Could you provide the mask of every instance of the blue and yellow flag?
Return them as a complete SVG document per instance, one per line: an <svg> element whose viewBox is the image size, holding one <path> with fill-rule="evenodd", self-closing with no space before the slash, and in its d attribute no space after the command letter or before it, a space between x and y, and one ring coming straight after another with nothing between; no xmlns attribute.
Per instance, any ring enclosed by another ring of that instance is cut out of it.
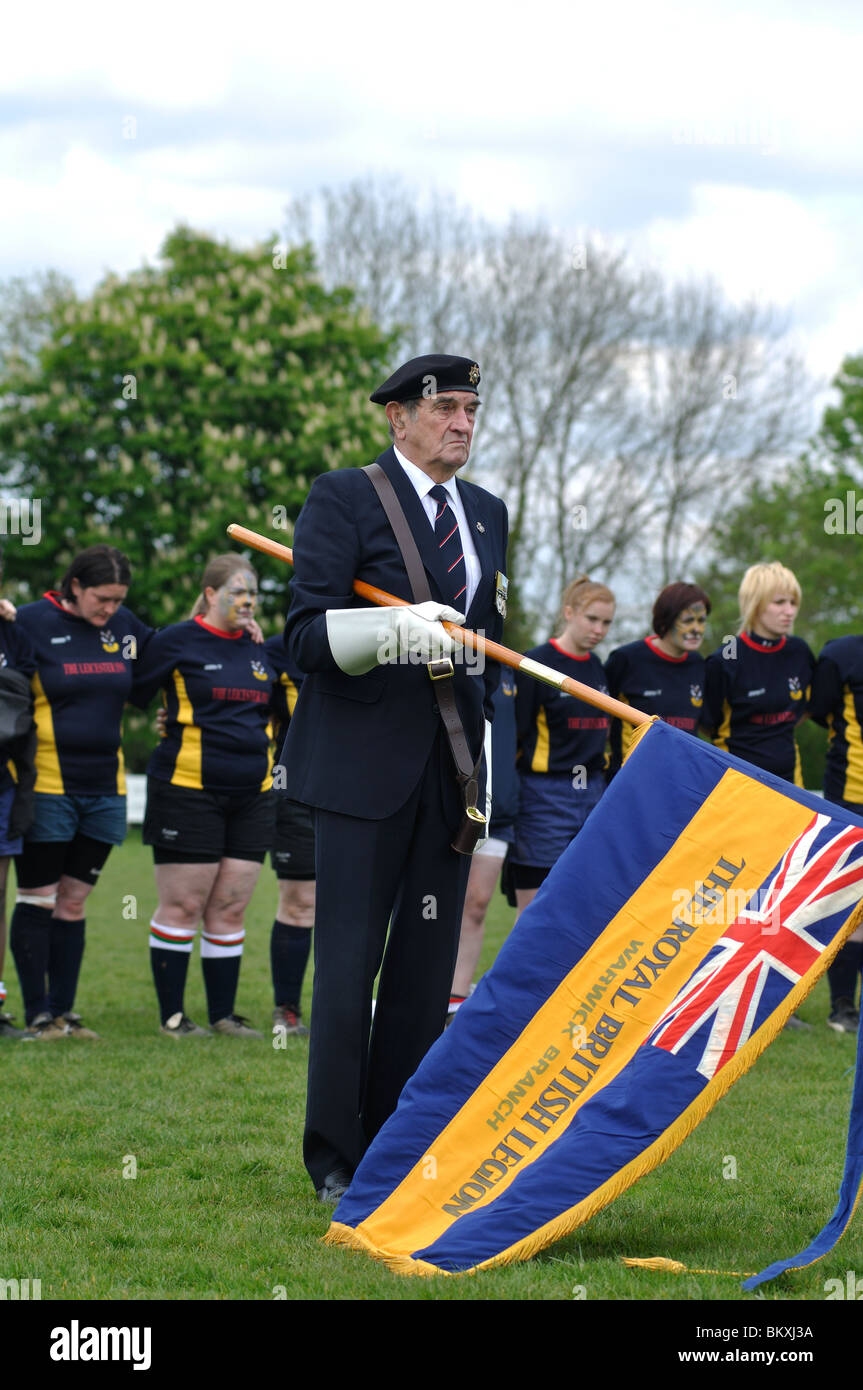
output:
<svg viewBox="0 0 863 1390"><path fill-rule="evenodd" d="M631 757L515 927L496 962L404 1089L396 1112L373 1142L338 1208L326 1240L363 1249L403 1273L461 1273L528 1257L582 1224L667 1157L772 1040L861 919L863 888L863 825L853 816L657 721L640 730Z"/></svg>

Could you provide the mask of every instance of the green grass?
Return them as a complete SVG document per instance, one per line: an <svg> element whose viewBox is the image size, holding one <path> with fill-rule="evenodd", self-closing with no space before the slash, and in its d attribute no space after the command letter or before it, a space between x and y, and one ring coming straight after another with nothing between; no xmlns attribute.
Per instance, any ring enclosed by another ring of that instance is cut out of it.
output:
<svg viewBox="0 0 863 1390"><path fill-rule="evenodd" d="M740 1299L739 1280L721 1275L659 1273L622 1267L620 1256L675 1258L694 1270L752 1271L804 1247L832 1212L842 1168L856 1042L826 1029L827 989L822 981L800 1011L815 1027L811 1033L784 1033L668 1161L587 1224L531 1261L467 1277L401 1278L361 1255L322 1245L328 1215L316 1202L300 1157L307 1040L291 1039L288 1049L216 1037L176 1043L160 1036L147 951L148 922L155 902L150 857L136 832L111 857L89 908L87 949L76 1007L104 1039L99 1043L1 1044L3 1161L0 1167L0 1278L41 1278L43 1299L271 1299L283 1289L288 1299L572 1299L579 1291L594 1299ZM237 1009L265 1029L270 1019L269 932L276 901L276 878L266 865L249 913ZM863 1231L859 1217L831 1256L808 1270L785 1276L761 1292L768 1299L824 1299L824 1280L863 1270ZM482 966L489 967L513 916L498 894L493 905ZM206 1018L197 947L190 971L187 1011L200 1021ZM11 960L6 974L11 1011L22 1014ZM137 918L123 918L128 894L137 900ZM726 1155L736 1159L737 1179L724 1178Z"/></svg>

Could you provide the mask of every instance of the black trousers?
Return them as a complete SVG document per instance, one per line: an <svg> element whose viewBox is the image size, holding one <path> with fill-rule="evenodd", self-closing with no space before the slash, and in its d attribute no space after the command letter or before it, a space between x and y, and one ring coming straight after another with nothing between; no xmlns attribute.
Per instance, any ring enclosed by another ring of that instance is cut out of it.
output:
<svg viewBox="0 0 863 1390"><path fill-rule="evenodd" d="M403 808L383 820L366 820L318 810L314 813L317 884L314 942L315 963L304 1152L306 1166L316 1187L337 1167L354 1172L371 1140L395 1109L402 1088L443 1030L457 951L470 859L451 850L450 843L461 819L461 803L449 750L441 731L435 742L421 781ZM374 980L380 968L374 1021L371 1008Z"/></svg>

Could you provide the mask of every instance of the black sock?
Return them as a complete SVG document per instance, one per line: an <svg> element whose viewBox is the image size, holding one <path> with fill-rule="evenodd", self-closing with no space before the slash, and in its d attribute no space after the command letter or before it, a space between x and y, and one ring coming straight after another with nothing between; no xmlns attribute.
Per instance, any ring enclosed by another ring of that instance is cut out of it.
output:
<svg viewBox="0 0 863 1390"><path fill-rule="evenodd" d="M201 957L209 1019L211 1024L233 1015L243 949L244 931L227 935L214 935L206 932L202 932Z"/></svg>
<svg viewBox="0 0 863 1390"><path fill-rule="evenodd" d="M270 948L272 978L275 1004L280 1007L288 1006L299 1012L302 987L311 944L312 929L291 925L276 919L272 928Z"/></svg>
<svg viewBox="0 0 863 1390"><path fill-rule="evenodd" d="M161 1021L163 1025L177 1013L184 1013L184 994L189 962L197 929L165 927L151 919L151 926L149 942L151 967L159 1005Z"/></svg>
<svg viewBox="0 0 863 1390"><path fill-rule="evenodd" d="M27 903L17 903L11 920L10 947L16 966L25 1009L25 1017L28 1024L38 1015L50 1011L47 989L47 980L52 920L52 907L43 908Z"/></svg>
<svg viewBox="0 0 863 1390"><path fill-rule="evenodd" d="M49 1006L55 1018L61 1016L72 1010L74 1002L85 944L85 919L69 921L52 917L50 939L50 950L48 970L49 982Z"/></svg>
<svg viewBox="0 0 863 1390"><path fill-rule="evenodd" d="M857 978L863 964L863 942L848 941L840 950L828 970L828 976L831 998L831 1010L835 1012L837 999L845 998L854 1003L857 990Z"/></svg>

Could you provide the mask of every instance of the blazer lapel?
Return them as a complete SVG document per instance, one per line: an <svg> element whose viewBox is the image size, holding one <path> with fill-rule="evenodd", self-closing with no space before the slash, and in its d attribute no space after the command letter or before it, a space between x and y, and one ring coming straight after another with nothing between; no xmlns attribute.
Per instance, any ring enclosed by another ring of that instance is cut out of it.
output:
<svg viewBox="0 0 863 1390"><path fill-rule="evenodd" d="M481 568L481 576L466 618L467 626L471 625L470 614L476 608L483 612L487 612L490 606L494 583L495 571L492 538L490 528L490 519L483 515L478 499L480 495L470 484L458 479L457 485Z"/></svg>
<svg viewBox="0 0 863 1390"><path fill-rule="evenodd" d="M441 560L430 521L412 483L408 478L391 448L377 460L391 480L416 542L424 566L430 579L430 586L439 599L446 592L447 582L445 568Z"/></svg>

